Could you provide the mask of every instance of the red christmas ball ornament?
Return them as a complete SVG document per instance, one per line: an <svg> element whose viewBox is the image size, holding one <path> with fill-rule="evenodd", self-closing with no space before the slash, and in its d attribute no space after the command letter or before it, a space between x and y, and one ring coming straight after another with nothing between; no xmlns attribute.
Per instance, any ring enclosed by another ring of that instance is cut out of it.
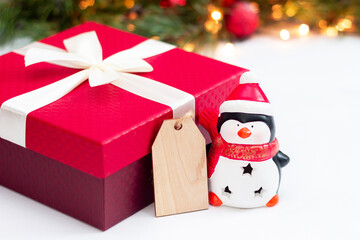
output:
<svg viewBox="0 0 360 240"><path fill-rule="evenodd" d="M252 3L246 2L238 2L234 4L229 13L225 18L225 23L227 30L236 36L236 37L241 38L247 37L254 33L258 26L259 22L259 18L257 9Z"/></svg>
<svg viewBox="0 0 360 240"><path fill-rule="evenodd" d="M224 7L228 7L232 5L235 1L236 0L222 0L221 3L222 6Z"/></svg>
<svg viewBox="0 0 360 240"><path fill-rule="evenodd" d="M169 0L172 6L177 6L175 5L184 6L186 5L186 0Z"/></svg>
<svg viewBox="0 0 360 240"><path fill-rule="evenodd" d="M161 0L160 3L160 7L163 8L173 7L178 5L179 6L185 6L186 4L186 0Z"/></svg>
<svg viewBox="0 0 360 240"><path fill-rule="evenodd" d="M161 8L167 8L171 6L170 2L167 0L161 0L159 4Z"/></svg>

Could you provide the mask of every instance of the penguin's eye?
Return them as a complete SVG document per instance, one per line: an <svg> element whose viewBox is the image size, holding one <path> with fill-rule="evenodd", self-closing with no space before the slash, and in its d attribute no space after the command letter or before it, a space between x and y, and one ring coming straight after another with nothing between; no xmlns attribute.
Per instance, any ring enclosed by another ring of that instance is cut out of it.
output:
<svg viewBox="0 0 360 240"><path fill-rule="evenodd" d="M251 125L251 129L252 128L255 126Z"/></svg>
<svg viewBox="0 0 360 240"><path fill-rule="evenodd" d="M238 123L237 126L240 126Z"/></svg>

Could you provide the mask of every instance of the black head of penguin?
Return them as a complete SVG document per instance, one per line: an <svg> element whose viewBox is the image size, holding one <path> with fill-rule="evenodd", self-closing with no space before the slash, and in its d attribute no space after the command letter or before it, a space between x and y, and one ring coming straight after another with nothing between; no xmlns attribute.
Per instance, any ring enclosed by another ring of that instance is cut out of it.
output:
<svg viewBox="0 0 360 240"><path fill-rule="evenodd" d="M217 125L217 129L220 134L220 129L223 124L227 121L233 119L231 120L236 120L242 122L240 123L245 123L249 122L258 121L264 122L269 128L271 133L269 142L272 142L275 138L275 127L274 120L273 116L271 116L260 114L237 113L230 113L224 112L226 113L222 113L218 119Z"/></svg>

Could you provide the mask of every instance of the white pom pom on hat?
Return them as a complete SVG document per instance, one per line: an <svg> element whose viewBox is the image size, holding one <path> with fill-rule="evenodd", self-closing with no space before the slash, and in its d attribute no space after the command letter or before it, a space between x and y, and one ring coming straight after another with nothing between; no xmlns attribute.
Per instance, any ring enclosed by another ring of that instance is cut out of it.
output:
<svg viewBox="0 0 360 240"><path fill-rule="evenodd" d="M241 75L240 79L240 83L238 87L234 89L225 102L222 103L220 107L220 114L226 112L237 112L253 114L273 115L272 107L271 107L270 103L265 94L260 87L258 79L254 74L249 72L246 72Z"/></svg>

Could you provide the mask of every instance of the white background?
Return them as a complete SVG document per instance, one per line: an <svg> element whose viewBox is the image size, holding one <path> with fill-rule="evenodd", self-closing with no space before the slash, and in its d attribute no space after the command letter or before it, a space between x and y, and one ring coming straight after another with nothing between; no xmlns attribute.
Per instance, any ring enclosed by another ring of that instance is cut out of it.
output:
<svg viewBox="0 0 360 240"><path fill-rule="evenodd" d="M280 198L279 204L273 208L239 209L224 207L212 207L208 210L159 218L155 218L153 204L108 230L103 232L5 188L0 186L0 240L21 239L136 239L279 239L360 239L360 71L360 37L328 38L321 36L310 36L306 38L283 41L275 37L257 35L247 40L236 43L234 50L225 51L220 44L215 57L252 70L260 77L265 92L277 111L276 119L277 137L280 143L280 149L291 157L290 164L284 168L279 194ZM4 52L15 46L9 46L0 50Z"/></svg>

